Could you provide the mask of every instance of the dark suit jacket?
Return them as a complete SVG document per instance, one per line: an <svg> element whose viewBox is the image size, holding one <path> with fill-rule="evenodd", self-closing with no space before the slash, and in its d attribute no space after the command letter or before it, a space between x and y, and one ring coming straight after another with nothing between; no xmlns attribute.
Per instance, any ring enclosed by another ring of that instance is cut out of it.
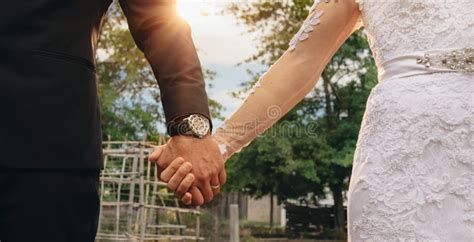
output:
<svg viewBox="0 0 474 242"><path fill-rule="evenodd" d="M91 169L100 168L102 164L100 118L94 60L98 37L103 19L112 0L16 0L3 2L0 12L0 167L20 168ZM191 113L199 113L209 117L207 97L201 68L191 36L189 26L176 15L175 0L119 0L127 17L130 29L138 47L144 52L158 80L167 121Z"/></svg>

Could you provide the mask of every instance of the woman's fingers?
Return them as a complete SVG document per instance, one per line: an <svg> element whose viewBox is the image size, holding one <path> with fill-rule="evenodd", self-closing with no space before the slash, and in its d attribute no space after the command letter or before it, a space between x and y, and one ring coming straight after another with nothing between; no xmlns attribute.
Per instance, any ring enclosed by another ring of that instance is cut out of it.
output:
<svg viewBox="0 0 474 242"><path fill-rule="evenodd" d="M223 169L219 174L219 182L222 187L226 182L227 178L227 175L225 169Z"/></svg>
<svg viewBox="0 0 474 242"><path fill-rule="evenodd" d="M190 173L185 176L185 177L178 186L178 187L175 192L176 197L181 198L183 197L188 190L190 190L190 189L194 182L195 178L193 174Z"/></svg>
<svg viewBox="0 0 474 242"><path fill-rule="evenodd" d="M203 184L203 187L199 187L204 198L204 201L207 203L211 202L213 200L214 194L211 187L210 182L207 182Z"/></svg>
<svg viewBox="0 0 474 242"><path fill-rule="evenodd" d="M192 194L192 199L193 203L195 206L199 206L203 204L204 203L204 199L202 194L198 187L194 186L192 186L190 190L191 196Z"/></svg>
<svg viewBox="0 0 474 242"><path fill-rule="evenodd" d="M185 177L191 172L192 168L192 164L188 162L184 162L183 160L184 164L183 162L169 180L167 185L171 190L176 191L176 190ZM167 175L169 174L165 174L165 176ZM163 177L163 174L165 171L162 174Z"/></svg>
<svg viewBox="0 0 474 242"><path fill-rule="evenodd" d="M193 198L191 193L190 192L186 192L182 198L181 199L182 203L186 205L191 205L192 203L192 198Z"/></svg>
<svg viewBox="0 0 474 242"><path fill-rule="evenodd" d="M180 157L177 158L171 162L171 164L162 171L160 175L160 180L164 182L169 182L170 180L173 176L183 164L184 163L184 159Z"/></svg>

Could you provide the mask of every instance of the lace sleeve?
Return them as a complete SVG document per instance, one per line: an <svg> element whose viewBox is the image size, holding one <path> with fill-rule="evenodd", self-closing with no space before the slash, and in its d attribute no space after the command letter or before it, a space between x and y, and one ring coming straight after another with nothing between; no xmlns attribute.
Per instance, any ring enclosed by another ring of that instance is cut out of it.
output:
<svg viewBox="0 0 474 242"><path fill-rule="evenodd" d="M254 88L238 109L227 119L221 127L216 129L215 138L225 158L229 158L234 153L239 151L276 122L299 102L313 89L323 70L331 58L337 50L351 34L359 17L358 6L354 0L345 1L327 0L323 2L316 0L307 18L298 32L290 42L288 51L278 60L256 84Z"/></svg>
<svg viewBox="0 0 474 242"><path fill-rule="evenodd" d="M355 30L357 30L363 27L364 27L364 22L362 17L362 13L364 9L364 0L355 0L356 4L357 2L358 8L360 12L361 13L356 25L354 29Z"/></svg>
<svg viewBox="0 0 474 242"><path fill-rule="evenodd" d="M360 11L361 10L362 12L363 8L364 0L355 0L358 5Z"/></svg>

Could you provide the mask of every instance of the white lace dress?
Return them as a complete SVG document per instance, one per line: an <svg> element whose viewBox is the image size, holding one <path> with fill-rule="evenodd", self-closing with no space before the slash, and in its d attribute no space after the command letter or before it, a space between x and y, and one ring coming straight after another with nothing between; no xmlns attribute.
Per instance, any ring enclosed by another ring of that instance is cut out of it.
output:
<svg viewBox="0 0 474 242"><path fill-rule="evenodd" d="M275 122L289 110L311 90L329 59L349 35L358 18L362 17L379 71L379 82L370 95L357 146L348 196L348 233L351 241L474 241L474 50L468 48L474 46L474 0L361 0L358 5L349 0L316 2L301 30L290 44L290 49L257 84L255 89L238 110L217 131L215 136L225 155L229 156L238 151Z"/></svg>
<svg viewBox="0 0 474 242"><path fill-rule="evenodd" d="M380 82L371 93L357 146L349 192L349 231L353 240L383 241L474 241L474 75L462 72L441 72L405 76L401 67L397 74L385 78L382 70ZM413 53L440 50L450 53L454 50L474 46L474 0L428 0L394 1L366 0L361 3L363 18L373 53L380 71L395 58Z"/></svg>

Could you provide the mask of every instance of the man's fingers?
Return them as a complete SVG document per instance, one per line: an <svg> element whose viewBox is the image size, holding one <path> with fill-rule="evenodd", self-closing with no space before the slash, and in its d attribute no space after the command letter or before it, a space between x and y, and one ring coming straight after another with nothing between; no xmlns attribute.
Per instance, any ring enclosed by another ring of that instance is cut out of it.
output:
<svg viewBox="0 0 474 242"><path fill-rule="evenodd" d="M168 184L168 188L169 188L174 191L175 191L186 176L191 172L192 168L192 164L188 162L184 162L176 171L177 172L173 173L171 179L169 179ZM163 173L165 173L164 171L162 174L163 177Z"/></svg>
<svg viewBox="0 0 474 242"><path fill-rule="evenodd" d="M192 204L192 200L193 198L191 193L188 192L187 191L181 199L182 203L186 205L190 205Z"/></svg>
<svg viewBox="0 0 474 242"><path fill-rule="evenodd" d="M180 157L177 158L171 162L171 164L162 171L160 175L160 180L164 182L168 182L182 165L184 163L184 159Z"/></svg>
<svg viewBox="0 0 474 242"><path fill-rule="evenodd" d="M175 195L179 198L183 197L188 190L190 189L194 182L195 178L193 174L190 173L185 176L185 177L181 182L175 192Z"/></svg>
<svg viewBox="0 0 474 242"><path fill-rule="evenodd" d="M192 199L193 203L195 206L199 206L203 204L204 203L204 199L202 194L200 190L195 186L192 186L190 190L191 196L192 194Z"/></svg>
<svg viewBox="0 0 474 242"><path fill-rule="evenodd" d="M221 186L222 186L226 183L227 177L227 175L225 169L223 169L219 174L219 181Z"/></svg>
<svg viewBox="0 0 474 242"><path fill-rule="evenodd" d="M203 187L199 187L202 193L205 202L208 203L212 201L214 195L211 187L210 182L207 182L202 185L204 185Z"/></svg>
<svg viewBox="0 0 474 242"><path fill-rule="evenodd" d="M221 187L219 177L216 175L211 178L211 188L214 196L215 196L220 193L220 191Z"/></svg>
<svg viewBox="0 0 474 242"><path fill-rule="evenodd" d="M164 149L164 146L159 146L159 148L158 146L150 156L149 154L149 161L154 161L156 162L158 160Z"/></svg>

